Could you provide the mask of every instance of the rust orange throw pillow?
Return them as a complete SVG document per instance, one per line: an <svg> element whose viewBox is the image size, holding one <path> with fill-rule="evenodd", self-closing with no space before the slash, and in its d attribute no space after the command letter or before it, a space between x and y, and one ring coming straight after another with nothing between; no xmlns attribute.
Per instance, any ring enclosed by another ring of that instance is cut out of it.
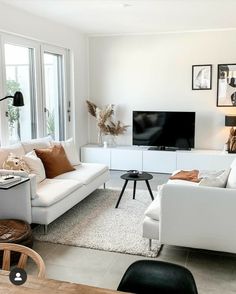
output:
<svg viewBox="0 0 236 294"><path fill-rule="evenodd" d="M182 170L169 178L172 180L177 180L175 179L182 180L183 180L195 182L200 182L201 179L198 178L199 172L200 171L196 170L187 171Z"/></svg>
<svg viewBox="0 0 236 294"><path fill-rule="evenodd" d="M37 155L42 161L45 169L46 177L49 178L53 178L61 174L71 171L75 170L75 169L70 163L65 153L65 152L64 148L60 145L56 145L54 146L49 148L43 149L35 149L35 151Z"/></svg>

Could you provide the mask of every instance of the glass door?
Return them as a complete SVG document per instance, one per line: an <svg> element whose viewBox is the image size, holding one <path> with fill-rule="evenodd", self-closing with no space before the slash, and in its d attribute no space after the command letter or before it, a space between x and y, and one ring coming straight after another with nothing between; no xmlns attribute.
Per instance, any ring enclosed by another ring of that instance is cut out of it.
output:
<svg viewBox="0 0 236 294"><path fill-rule="evenodd" d="M4 43L5 70L5 83L6 95L13 95L17 91L21 91L24 97L24 107L14 107L12 104L12 99L7 99L7 109L5 113L8 121L8 141L10 144L22 140L26 140L37 136L35 111L36 105L35 85L34 62L34 50L35 49L8 43Z"/></svg>
<svg viewBox="0 0 236 294"><path fill-rule="evenodd" d="M45 127L45 131L46 135L51 135L54 140L63 140L65 137L65 133L64 96L65 89L64 66L64 56L61 54L45 51L43 51L43 62L44 70L43 68L44 78L44 99Z"/></svg>

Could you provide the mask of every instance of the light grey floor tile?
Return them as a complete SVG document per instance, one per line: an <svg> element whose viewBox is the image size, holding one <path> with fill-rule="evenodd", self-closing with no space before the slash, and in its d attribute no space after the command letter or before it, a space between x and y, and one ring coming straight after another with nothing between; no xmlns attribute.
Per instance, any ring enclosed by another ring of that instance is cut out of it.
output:
<svg viewBox="0 0 236 294"><path fill-rule="evenodd" d="M46 242L34 241L33 248L35 251L39 253L44 260L54 251L56 246L58 245L55 244Z"/></svg>
<svg viewBox="0 0 236 294"><path fill-rule="evenodd" d="M89 267L86 271L84 268L63 266L51 264L47 264L46 268L46 272L47 278L54 279L71 282L90 285L91 286L98 286L103 278L104 274L104 272L98 268Z"/></svg>
<svg viewBox="0 0 236 294"><path fill-rule="evenodd" d="M216 291L221 290L222 293L228 293L227 291L236 291L236 257L230 257L221 255L213 254L209 254L202 252L190 252L188 258L187 264L187 268L192 272L196 281L197 286L202 289Z"/></svg>
<svg viewBox="0 0 236 294"><path fill-rule="evenodd" d="M189 252L181 247L173 246L163 246L163 247L159 255L156 259L156 260L168 262L174 263L182 266L186 266L186 263Z"/></svg>
<svg viewBox="0 0 236 294"><path fill-rule="evenodd" d="M125 254L116 254L116 257L112 264L107 269L103 278L99 284L98 286L100 287L112 289L117 289L117 288L122 277L125 272L130 265L134 262L140 260L145 260L150 259L140 256Z"/></svg>
<svg viewBox="0 0 236 294"><path fill-rule="evenodd" d="M71 246L61 245L56 245L53 251L47 257L44 261L48 264L52 264L62 266L66 266L75 268L79 268L85 272L90 270L88 269L98 269L104 272L107 268L113 261L115 257L115 253L97 250L83 248Z"/></svg>

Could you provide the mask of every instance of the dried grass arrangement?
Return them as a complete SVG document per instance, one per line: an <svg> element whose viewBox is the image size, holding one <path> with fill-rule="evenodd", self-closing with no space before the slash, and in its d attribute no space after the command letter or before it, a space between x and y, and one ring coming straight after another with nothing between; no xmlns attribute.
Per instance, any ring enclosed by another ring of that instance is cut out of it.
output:
<svg viewBox="0 0 236 294"><path fill-rule="evenodd" d="M227 142L228 148L228 152L231 153L236 153L236 130L232 127L230 130L230 134Z"/></svg>
<svg viewBox="0 0 236 294"><path fill-rule="evenodd" d="M125 125L121 123L121 121L114 122L113 120L114 110L114 105L111 104L106 106L104 109L100 109L97 105L90 101L86 100L88 111L92 116L96 118L99 131L104 135L108 135L117 136L123 134L127 131L128 125Z"/></svg>

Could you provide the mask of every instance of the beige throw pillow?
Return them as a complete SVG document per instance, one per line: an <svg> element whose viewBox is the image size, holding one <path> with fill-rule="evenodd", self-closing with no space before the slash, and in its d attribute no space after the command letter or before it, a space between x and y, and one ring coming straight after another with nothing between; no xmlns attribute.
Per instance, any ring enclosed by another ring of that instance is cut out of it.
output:
<svg viewBox="0 0 236 294"><path fill-rule="evenodd" d="M4 162L7 158L10 153L14 153L13 154L20 157L21 156L25 154L23 147L21 143L17 143L17 144L10 145L5 147L1 147L0 150L0 168L2 168Z"/></svg>
<svg viewBox="0 0 236 294"><path fill-rule="evenodd" d="M7 158L4 162L3 165L3 169L10 170L15 170L24 171L28 173L30 173L30 170L26 162L20 157L15 155L16 154L10 153Z"/></svg>

